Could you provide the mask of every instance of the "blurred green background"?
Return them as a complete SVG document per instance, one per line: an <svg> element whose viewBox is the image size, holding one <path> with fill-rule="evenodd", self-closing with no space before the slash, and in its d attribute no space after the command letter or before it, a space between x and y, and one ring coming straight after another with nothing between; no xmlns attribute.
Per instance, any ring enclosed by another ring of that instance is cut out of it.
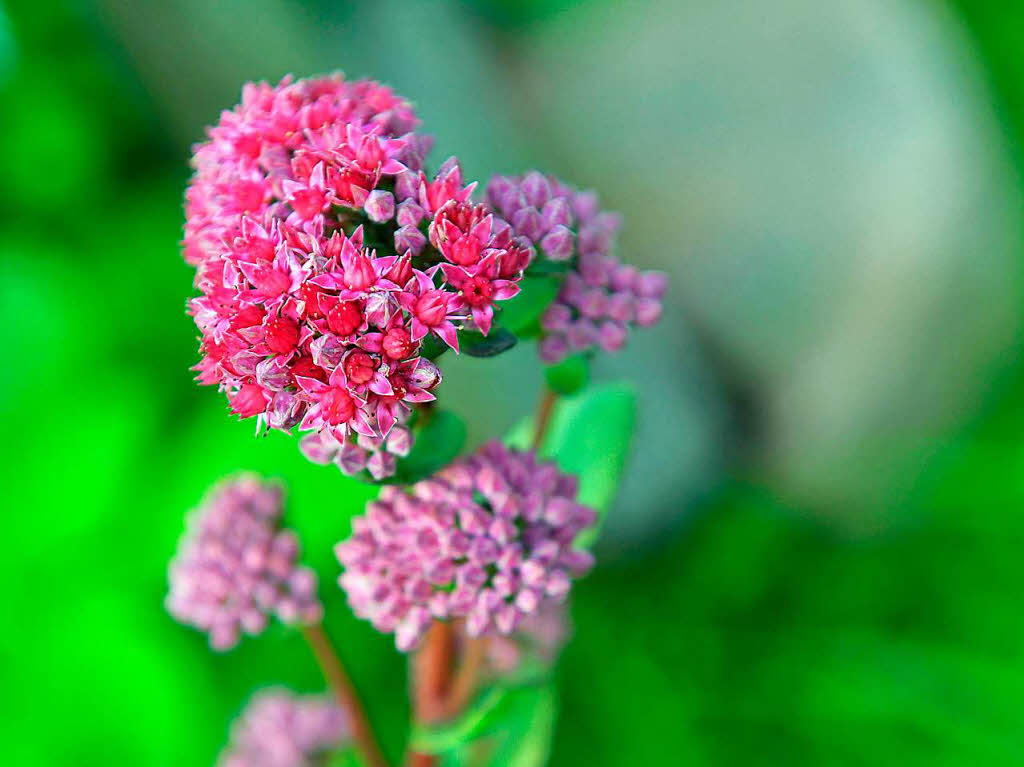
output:
<svg viewBox="0 0 1024 767"><path fill-rule="evenodd" d="M599 546L600 567L573 592L576 635L557 669L560 707L552 765L702 765L1019 764L1024 762L1024 565L1024 376L1020 356L1024 230L1024 7L1002 1L742 0L328 2L168 0L31 3L0 1L0 330L4 359L0 387L5 477L0 742L10 765L211 765L234 716L252 688L276 681L313 691L321 680L301 643L282 629L220 657L163 613L164 571L187 511L222 474L248 468L287 480L291 515L323 580L331 627L393 750L400 748L407 721L404 666L389 641L349 615L335 587L331 550L369 494L331 469L309 465L283 434L254 440L250 425L230 420L222 397L191 382L196 336L183 307L192 279L177 250L189 144L236 99L241 81L337 69L385 80L416 102L441 158L459 152L472 178L538 166L597 190L626 217L622 255L642 267L669 271L672 297L661 327L636 335L626 355L601 362L600 376L641 378L640 428L628 476ZM499 432L530 410L541 382L529 348L492 362L461 360L446 371L445 394L469 420L474 441Z"/></svg>

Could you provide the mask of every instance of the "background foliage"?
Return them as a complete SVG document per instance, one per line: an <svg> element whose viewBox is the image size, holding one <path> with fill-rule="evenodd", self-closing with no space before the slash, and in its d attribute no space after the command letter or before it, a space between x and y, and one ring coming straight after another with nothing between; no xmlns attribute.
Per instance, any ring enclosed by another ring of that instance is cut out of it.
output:
<svg viewBox="0 0 1024 767"><path fill-rule="evenodd" d="M164 569L188 510L216 477L245 468L284 478L289 487L290 513L322 578L330 625L393 750L400 748L407 721L404 668L389 641L349 614L332 582L337 570L330 552L369 491L301 458L291 439L276 434L255 442L249 426L229 420L222 397L193 385L194 332L182 309L192 277L177 253L188 142L233 99L240 79L334 67L385 78L418 101L444 149L465 147L471 176L553 162L560 148L587 141L551 122L509 123L502 114L526 108L501 101L502 73L535 65L519 58L524 40L542 43L578 26L568 3L555 1L434 3L452 37L417 42L415 17L374 35L375 16L352 5L256 3L249 23L229 4L8 2L0 29L0 146L5 147L0 195L0 334L5 362L0 382L5 505L1 663L4 762L19 765L210 765L233 717L253 687L278 682L311 691L321 683L304 647L283 629L221 657L163 613ZM770 322L724 327L677 281L681 302L617 369L611 362L594 375L639 378L639 433L622 496L608 517L598 570L574 590L575 635L556 671L558 711L551 764L1019 764L1024 758L1021 547L1024 543L1024 381L1018 358L1020 232L1011 219L1008 236L961 255L989 271L1010 293L969 293L966 283L932 269L928 245L911 281L944 280L961 303L935 305L968 331L958 336L924 324L914 349L968 363L968 350L990 349L967 375L959 368L908 372L899 394L883 380L864 384L878 421L838 394L828 411L872 426L854 454L822 437L814 452L854 458L803 475L806 459L784 437L788 417L813 441L816 419L773 406L773 392L792 384L744 344L770 349L773 336L806 338L803 356L778 358L796 371L821 351L818 317L796 312L799 331ZM983 95L961 102L972 135L992 137L995 166L1009 186L984 215L1016 209L1024 133L1024 10L1001 1L913 4L916 19L943 19L935 55ZM612 156L591 153L576 171L627 212L627 241L640 265L669 268L702 251L673 221L644 219L643 181ZM540 386L540 373L524 373L528 348L493 380L480 378L489 360L458 360L445 384L470 417L471 442L519 422ZM678 115L717 103L718 90L682 104L667 85L654 87L637 122L678 125L678 144L662 148L661 163L715 143ZM906 403L932 401L934 379L959 381L956 417L928 423ZM700 198L734 194L719 175L701 189L663 189L698 235ZM804 265L824 281L848 232L838 225ZM830 359L846 378L882 352L852 344ZM801 306L799 285L757 281L757 299ZM812 48L819 28L802 26L801 3L783 3L773 24L791 23ZM887 333L906 326L920 296L897 290ZM814 88L800 121L819 119L836 105ZM710 23L702 3L679 4L679 25ZM765 251L752 239L743 246L765 258L800 249L786 240ZM720 304L745 277L739 270L714 287ZM1008 317L994 347L979 318ZM627 103L627 95L603 79L608 104ZM638 65L631 47L616 66L627 74ZM588 48L568 48L568 61L588 61ZM770 99L806 86L801 74ZM584 10L598 18L612 6L598 2ZM914 71L916 60L898 60L894 72ZM740 57L739 76L757 65ZM971 169L955 183L974 185Z"/></svg>

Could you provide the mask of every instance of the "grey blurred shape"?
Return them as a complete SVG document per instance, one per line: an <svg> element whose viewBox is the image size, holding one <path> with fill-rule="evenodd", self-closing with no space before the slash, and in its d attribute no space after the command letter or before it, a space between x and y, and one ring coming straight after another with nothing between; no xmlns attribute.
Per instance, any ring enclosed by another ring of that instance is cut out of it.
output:
<svg viewBox="0 0 1024 767"><path fill-rule="evenodd" d="M511 51L513 89L530 94L528 121L546 136L546 156L597 188L626 216L628 251L636 262L668 270L673 278L671 295L757 391L764 427L757 465L776 492L862 530L881 525L915 481L919 465L982 401L996 371L1017 353L1012 345L1020 329L1018 255L1021 243L1020 196L984 82L962 31L938 4L868 0L783 0L771 4L736 0L655 0L579 7L534 30Z"/></svg>
<svg viewBox="0 0 1024 767"><path fill-rule="evenodd" d="M436 153L443 159L457 150L471 176L487 174L497 155L517 165L528 158L514 128L512 114L518 107L503 96L496 59L479 27L458 3L434 0L412 3L390 0L369 3L289 2L282 0L169 0L142 4L127 0L93 0L98 16L127 55L182 150L203 137L203 129L237 101L243 81L265 79L274 83L288 72L300 76L340 70L352 77L368 77L386 82L415 103L428 131L437 137Z"/></svg>

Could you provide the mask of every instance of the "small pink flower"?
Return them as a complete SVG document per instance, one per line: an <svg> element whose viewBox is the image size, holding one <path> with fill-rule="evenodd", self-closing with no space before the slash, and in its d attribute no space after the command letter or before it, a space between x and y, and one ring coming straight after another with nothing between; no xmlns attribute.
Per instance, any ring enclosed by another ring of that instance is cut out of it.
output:
<svg viewBox="0 0 1024 767"><path fill-rule="evenodd" d="M404 137L390 138L381 137L378 127L367 130L355 123L349 122L344 127L344 137L334 136L328 144L334 147L332 150L346 167L352 168L373 177L375 181L381 175L395 175L406 170L405 166L396 159L403 153L409 140Z"/></svg>
<svg viewBox="0 0 1024 767"><path fill-rule="evenodd" d="M357 433L374 434L374 430L371 424L364 404L355 398L350 390L343 366L338 366L326 382L300 376L295 379L311 403L299 427L304 430L315 429L328 429L338 441L344 441L353 431Z"/></svg>
<svg viewBox="0 0 1024 767"><path fill-rule="evenodd" d="M476 185L474 182L463 188L463 180L461 168L456 158L451 157L443 164L434 181L428 181L426 175L421 172L420 176L419 199L420 206L429 214L434 215L449 201L464 203L469 200Z"/></svg>
<svg viewBox="0 0 1024 767"><path fill-rule="evenodd" d="M393 326L383 336L381 342L381 349L385 356L392 360L398 361L407 359L412 356L418 348L417 342L413 340L410 333L404 326Z"/></svg>
<svg viewBox="0 0 1024 767"><path fill-rule="evenodd" d="M638 298L635 307L636 314L635 321L638 327L648 327L654 325L660 320L662 313L662 305L659 300L651 298Z"/></svg>
<svg viewBox="0 0 1024 767"><path fill-rule="evenodd" d="M393 259L384 272L384 278L398 287L404 287L413 276L413 272L411 262L411 257L407 254Z"/></svg>
<svg viewBox="0 0 1024 767"><path fill-rule="evenodd" d="M481 205L472 205L449 199L437 212L429 228L430 242L452 263L465 267L471 267L479 261L483 250L487 247L491 239L493 223L492 216L486 207Z"/></svg>
<svg viewBox="0 0 1024 767"><path fill-rule="evenodd" d="M421 254L425 248L427 243L427 239L419 229L411 226L403 226L396 230L394 238L394 244L397 252L407 255L415 256Z"/></svg>
<svg viewBox="0 0 1024 767"><path fill-rule="evenodd" d="M368 456L365 449L355 444L346 441L340 445L338 452L334 458L334 462L342 473L348 476L354 476L358 474L366 468Z"/></svg>
<svg viewBox="0 0 1024 767"><path fill-rule="evenodd" d="M265 325L265 342L272 352L279 354L290 354L298 344L300 337L300 331L297 323L285 317L274 317L269 319Z"/></svg>
<svg viewBox="0 0 1024 767"><path fill-rule="evenodd" d="M326 322L331 331L343 337L350 336L354 334L365 326L365 318L359 302L355 300L341 300L326 312Z"/></svg>
<svg viewBox="0 0 1024 767"><path fill-rule="evenodd" d="M449 306L452 296L445 291L435 288L432 277L424 272L414 269L414 279L399 297L400 305L411 315L411 339L418 342L429 332L433 332L458 353L458 342L456 329L449 317Z"/></svg>
<svg viewBox="0 0 1024 767"><path fill-rule="evenodd" d="M300 224L311 220L328 209L331 199L331 195L326 183L324 166L322 162L316 164L309 176L308 180L304 182L286 180L282 187L285 196L285 200L291 207L293 212L288 218L288 223Z"/></svg>
<svg viewBox="0 0 1024 767"><path fill-rule="evenodd" d="M540 239L539 244L546 257L554 261L564 261L571 258L574 241L573 233L567 227L559 225L551 228L549 232Z"/></svg>
<svg viewBox="0 0 1024 767"><path fill-rule="evenodd" d="M241 260L251 262L272 261L281 242L279 230L273 223L269 232L262 225L252 218L244 217L241 223L241 234L233 239L231 251Z"/></svg>
<svg viewBox="0 0 1024 767"><path fill-rule="evenodd" d="M242 385L231 399L231 412L242 418L250 417L264 411L268 403L269 399L260 386L254 383L248 383Z"/></svg>
<svg viewBox="0 0 1024 767"><path fill-rule="evenodd" d="M406 200L397 206L396 220L400 227L418 227L426 212L415 202L411 200Z"/></svg>
<svg viewBox="0 0 1024 767"><path fill-rule="evenodd" d="M388 221L394 217L395 209L395 204L393 195L389 192L382 190L376 190L370 193L363 207L371 221L378 223L382 223Z"/></svg>
<svg viewBox="0 0 1024 767"><path fill-rule="evenodd" d="M365 400L372 394L387 396L394 392L387 375L387 371L378 355L369 353L355 348L346 355L342 365L349 390L359 398Z"/></svg>
<svg viewBox="0 0 1024 767"><path fill-rule="evenodd" d="M375 479L382 479L394 475L396 471L397 463L396 456L388 452L381 450L372 452L367 461L366 467L371 476Z"/></svg>
<svg viewBox="0 0 1024 767"><path fill-rule="evenodd" d="M356 410L355 402L347 389L339 386L328 388L321 392L320 397L321 416L328 424L335 426L342 424L346 424L354 418Z"/></svg>
<svg viewBox="0 0 1024 767"><path fill-rule="evenodd" d="M497 276L497 263L494 256L487 256L479 264L473 273L459 267L447 264L442 264L442 269L448 282L459 290L458 294L450 303L450 309L454 311L469 311L476 325L485 336L489 333L493 318L495 302L511 298L518 294L520 289L516 283L509 280L501 279Z"/></svg>
<svg viewBox="0 0 1024 767"><path fill-rule="evenodd" d="M390 431L386 440L386 449L393 454L402 457L406 456L410 452L412 445L412 434L409 428L399 426L395 426Z"/></svg>

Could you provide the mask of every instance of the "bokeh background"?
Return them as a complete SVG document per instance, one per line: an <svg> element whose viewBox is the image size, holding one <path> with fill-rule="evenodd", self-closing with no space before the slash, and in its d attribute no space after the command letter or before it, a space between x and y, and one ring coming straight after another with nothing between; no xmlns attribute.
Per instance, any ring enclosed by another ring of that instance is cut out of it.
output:
<svg viewBox="0 0 1024 767"><path fill-rule="evenodd" d="M223 473L250 468L288 481L291 515L325 584L331 628L395 751L407 725L404 667L389 641L349 615L332 581L337 569L329 550L369 495L366 489L304 459L284 434L255 440L250 426L227 418L224 398L191 382L196 334L183 309L192 278L177 251L189 146L249 80L335 70L384 80L415 101L438 146L435 162L458 151L471 178L540 167L600 191L607 205L625 213L624 258L671 274L670 304L659 328L636 334L627 352L598 364L600 378L639 378L639 429L628 476L599 544L600 567L574 590L575 637L557 669L560 709L551 765L1015 765L1024 762L1024 370L1021 366L1024 242L1024 6L999 0L594 0L444 0L355 2L264 0L0 0L0 412L3 479L0 744L9 765L211 765L250 689L276 681L312 691L322 683L302 644L282 629L222 657L163 613L165 567L187 511ZM526 347L490 363L463 359L446 369L445 394L470 421L473 441L507 429L533 406L541 381Z"/></svg>

